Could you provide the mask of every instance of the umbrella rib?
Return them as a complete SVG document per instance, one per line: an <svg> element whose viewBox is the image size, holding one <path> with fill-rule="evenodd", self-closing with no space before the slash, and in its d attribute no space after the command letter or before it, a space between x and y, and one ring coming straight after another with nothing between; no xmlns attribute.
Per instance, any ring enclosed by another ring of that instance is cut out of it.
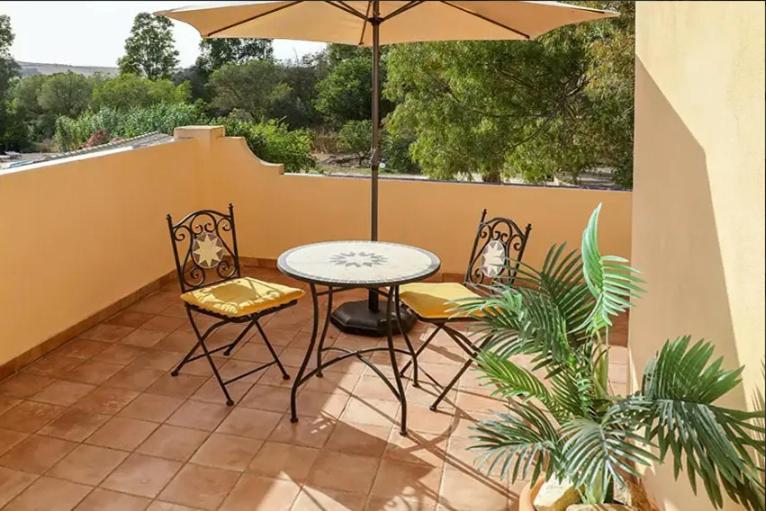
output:
<svg viewBox="0 0 766 511"><path fill-rule="evenodd" d="M284 9L295 5L302 2L301 0L294 0L293 2L283 5L279 6L274 9L259 14L232 24L210 32L204 35L204 37L210 37L224 31L244 24L249 22L279 11Z"/></svg>
<svg viewBox="0 0 766 511"><path fill-rule="evenodd" d="M425 0L413 0L385 16L380 21L383 22L388 20L411 9L411 8L415 7L423 2Z"/></svg>
<svg viewBox="0 0 766 511"><path fill-rule="evenodd" d="M372 4L372 0L369 0L367 4L367 8L365 14L365 18L363 24L359 42L359 46L363 45L365 33L366 33L366 29L369 18L369 14Z"/></svg>
<svg viewBox="0 0 766 511"><path fill-rule="evenodd" d="M481 19L485 21L505 29L516 34L521 36L527 39L532 39L529 35L519 31L513 28L478 13L474 12L445 0L441 0L441 4L442 3L453 8Z"/></svg>
<svg viewBox="0 0 766 511"><path fill-rule="evenodd" d="M367 18L358 11L341 0L334 1L332 0L324 0L329 5L366 21Z"/></svg>

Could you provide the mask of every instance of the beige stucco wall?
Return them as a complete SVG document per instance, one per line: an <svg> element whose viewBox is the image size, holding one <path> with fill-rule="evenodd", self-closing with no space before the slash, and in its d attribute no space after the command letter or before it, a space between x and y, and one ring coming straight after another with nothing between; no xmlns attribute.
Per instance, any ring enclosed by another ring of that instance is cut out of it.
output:
<svg viewBox="0 0 766 511"><path fill-rule="evenodd" d="M177 130L177 142L33 167L0 175L0 266L2 270L0 308L0 365L113 303L173 269L172 257L165 219L167 211L176 216L201 207L224 209L229 202L234 203L241 256L274 260L285 248L321 240L367 238L369 234L369 180L365 178L339 178L283 174L281 166L262 162L249 151L243 139L223 137L223 128L193 127ZM487 207L491 214L511 216L522 224L534 224L525 260L539 265L549 244L566 240L576 249L582 227L596 204L603 201L602 241L606 250L626 257L630 252L630 192L623 192L387 180L381 182L380 239L414 244L432 250L443 259L443 272L463 273L481 209Z"/></svg>
<svg viewBox="0 0 766 511"><path fill-rule="evenodd" d="M764 323L764 3L731 2L641 2L637 4L635 164L633 202L633 264L643 272L648 293L631 313L629 346L634 377L665 339L683 334L712 339L730 367L745 364L744 389L729 398L726 404L750 408L763 397ZM712 510L704 496L694 497L685 479L674 484L671 468L662 468L646 479L662 510Z"/></svg>
<svg viewBox="0 0 766 511"><path fill-rule="evenodd" d="M189 178L189 171L195 168L193 142L183 141L134 150L119 151L105 156L86 157L61 163L40 164L15 172L0 173L0 364L7 362L47 339L71 327L165 274L173 267L165 217L167 213L180 214L193 207L196 201L195 180Z"/></svg>

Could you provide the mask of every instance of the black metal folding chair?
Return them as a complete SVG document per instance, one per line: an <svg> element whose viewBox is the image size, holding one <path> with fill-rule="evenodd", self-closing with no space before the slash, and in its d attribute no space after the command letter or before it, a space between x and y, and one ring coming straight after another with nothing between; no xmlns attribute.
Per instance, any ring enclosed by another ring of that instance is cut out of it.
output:
<svg viewBox="0 0 766 511"><path fill-rule="evenodd" d="M483 210L463 283L444 282L440 283L416 283L403 285L400 289L400 299L420 320L436 327L416 352L416 358L424 351L439 332L443 331L468 355L468 359L447 385L442 385L427 373L418 362L413 368L413 385L419 386L418 371L422 371L431 381L443 389L429 409L435 410L472 363L484 344L477 346L463 333L449 326L454 323L475 321L475 318L455 310L455 302L477 298L486 293L486 287L498 282L513 284L531 231L530 223L522 230L512 219L499 217L486 220L487 212ZM410 368L411 360L400 370L401 376Z"/></svg>
<svg viewBox="0 0 766 511"><path fill-rule="evenodd" d="M172 372L172 376L177 376L185 364L203 357L207 359L229 405L234 403L227 389L227 385L275 364L279 367L285 380L289 377L259 322L260 318L296 304L298 299L304 295L303 290L242 276L237 245L233 206L229 203L228 214L210 210L192 212L174 225L171 215L166 215L172 242L178 278L188 317L198 341ZM223 381L212 354L221 351L227 357L254 325L257 329L274 360ZM231 323L241 323L246 326L232 342L211 350L207 344L210 335L220 327ZM197 313L219 319L202 333L192 313ZM201 347L202 353L195 354Z"/></svg>

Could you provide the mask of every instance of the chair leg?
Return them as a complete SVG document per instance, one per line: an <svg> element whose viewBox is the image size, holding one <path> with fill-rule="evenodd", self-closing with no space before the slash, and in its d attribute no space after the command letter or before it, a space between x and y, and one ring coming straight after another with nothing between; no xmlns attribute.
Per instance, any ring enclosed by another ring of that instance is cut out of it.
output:
<svg viewBox="0 0 766 511"><path fill-rule="evenodd" d="M271 354L274 360L280 369L283 375L283 379L287 380L291 378L286 371L276 353L266 335L257 318L253 322L256 326L259 332Z"/></svg>
<svg viewBox="0 0 766 511"><path fill-rule="evenodd" d="M237 337L229 346L223 353L225 356L229 356L233 350L249 331L253 327L253 322L250 322L240 333Z"/></svg>
<svg viewBox="0 0 766 511"><path fill-rule="evenodd" d="M180 369L197 349L200 346L211 367L215 377L219 384L226 398L226 405L231 406L235 403L229 394L217 368L207 347L205 341L206 337L216 328L226 322L222 322L214 325L206 331L204 335L201 334L192 316L191 312L188 308L187 311L188 315L194 331L198 339L198 343L197 344L177 368L171 373L175 377Z"/></svg>
<svg viewBox="0 0 766 511"><path fill-rule="evenodd" d="M403 377L405 372L417 357L421 354L430 343L438 332L443 329L443 325L437 325L437 327L426 340L415 352L413 359L407 362L400 371L400 375Z"/></svg>
<svg viewBox="0 0 766 511"><path fill-rule="evenodd" d="M474 362L475 358L484 346L485 343L478 347L474 353L470 353L460 342L466 342L470 347L474 345L466 338L452 329L444 329L456 343L469 353L469 357L468 359L448 384L443 387L442 391L437 398L429 408L432 411L436 411L438 406L462 376ZM459 341L458 337L464 337Z"/></svg>
<svg viewBox="0 0 766 511"><path fill-rule="evenodd" d="M413 386L417 388L419 387L418 366L417 355L409 338L407 331L402 327L401 320L401 307L399 295L399 289L397 286L395 299L397 323L399 330L402 334L411 356L411 360L410 361L413 366ZM404 372L404 368L399 375L403 376Z"/></svg>

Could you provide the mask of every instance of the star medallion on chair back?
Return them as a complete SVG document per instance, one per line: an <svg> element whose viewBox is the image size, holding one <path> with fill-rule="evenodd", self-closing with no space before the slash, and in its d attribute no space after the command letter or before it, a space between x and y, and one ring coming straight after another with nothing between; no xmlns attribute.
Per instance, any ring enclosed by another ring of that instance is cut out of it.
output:
<svg viewBox="0 0 766 511"><path fill-rule="evenodd" d="M230 205L228 214L211 210L202 210L191 213L174 225L172 219L168 218L169 225L180 283L183 292L189 291L234 278L240 277L233 211Z"/></svg>
<svg viewBox="0 0 766 511"><path fill-rule="evenodd" d="M492 285L496 280L511 284L515 278L526 244L531 228L529 224L523 230L514 221L508 218L498 217L486 220L486 210L483 210L465 278L466 284L481 285Z"/></svg>

